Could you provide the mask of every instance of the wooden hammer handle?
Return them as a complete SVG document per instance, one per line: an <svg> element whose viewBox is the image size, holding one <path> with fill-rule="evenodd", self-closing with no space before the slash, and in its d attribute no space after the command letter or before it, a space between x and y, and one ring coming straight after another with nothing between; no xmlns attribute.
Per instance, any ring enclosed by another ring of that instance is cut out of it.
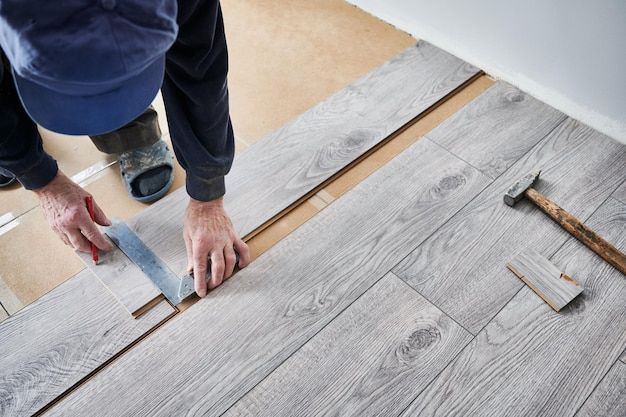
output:
<svg viewBox="0 0 626 417"><path fill-rule="evenodd" d="M601 257L607 262L626 275L626 256L616 248L593 231L573 216L549 199L534 189L530 187L526 192L526 197L528 198L543 211L572 235Z"/></svg>

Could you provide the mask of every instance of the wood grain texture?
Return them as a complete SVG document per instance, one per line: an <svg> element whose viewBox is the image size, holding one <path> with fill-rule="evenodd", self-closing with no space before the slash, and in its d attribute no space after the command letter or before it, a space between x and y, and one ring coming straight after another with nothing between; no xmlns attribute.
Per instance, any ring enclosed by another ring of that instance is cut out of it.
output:
<svg viewBox="0 0 626 417"><path fill-rule="evenodd" d="M394 269L394 273L415 288L430 301L475 335L519 290L523 283L506 269L505 263L525 248L532 248L548 258L570 237L564 230L528 201L521 201L512 208L504 204L502 198L510 186L529 172L541 168L542 174L536 187L541 192L558 202L565 209L582 220L587 219L602 202L617 188L626 169L626 146L619 143L571 119L567 119L445 225L430 237Z"/></svg>
<svg viewBox="0 0 626 417"><path fill-rule="evenodd" d="M424 112L454 90L478 74L478 69L425 42L420 42L360 79L346 87L248 148L236 157L231 171L226 178L225 206L240 236L246 236L294 203L406 124ZM186 266L185 246L182 236L182 220L188 198L184 190L179 190L148 208L128 223L148 246L175 271L183 271Z"/></svg>
<svg viewBox="0 0 626 417"><path fill-rule="evenodd" d="M49 415L70 415L81 412L91 415L136 415L167 416L185 414L218 416L278 366L384 275L395 264L485 187L489 181L483 174L424 138L418 142L289 235L214 292L165 324L125 355L91 379L52 409Z"/></svg>
<svg viewBox="0 0 626 417"><path fill-rule="evenodd" d="M90 254L82 252L76 252L87 267L102 283L128 312L134 317L138 317L146 311L145 306L153 304L158 298L161 298L161 292L143 272L109 239L114 249L108 252L100 251L98 265L94 265Z"/></svg>
<svg viewBox="0 0 626 417"><path fill-rule="evenodd" d="M625 349L620 358L620 360L626 364L626 349Z"/></svg>
<svg viewBox="0 0 626 417"><path fill-rule="evenodd" d="M547 259L532 249L526 249L520 253L507 263L507 267L521 279L536 293L550 305L554 310L559 311L583 291L583 289L574 279L563 273L553 264Z"/></svg>
<svg viewBox="0 0 626 417"><path fill-rule="evenodd" d="M581 409L576 413L575 417L626 417L626 364L617 361L601 382L595 389L591 395L585 402Z"/></svg>
<svg viewBox="0 0 626 417"><path fill-rule="evenodd" d="M426 136L482 171L486 175L494 179L500 175L565 119L565 115L553 108L537 100L505 82L499 81L465 107L427 134Z"/></svg>
<svg viewBox="0 0 626 417"><path fill-rule="evenodd" d="M174 313L173 308L164 301L139 319L132 318L114 299L89 271L84 270L35 302L4 321L0 326L0 416L25 416L33 414L93 372L151 329Z"/></svg>
<svg viewBox="0 0 626 417"><path fill-rule="evenodd" d="M625 204L626 204L626 179L625 179L621 186L614 192L613 197L619 201L620 201Z"/></svg>
<svg viewBox="0 0 626 417"><path fill-rule="evenodd" d="M621 274L571 237L552 260L572 276L577 276L585 288L585 292L557 314L528 288L524 287L412 404L403 416L510 416L543 416L550 417L573 416L615 362L626 344L626 281ZM589 223L618 247L626 248L626 206L610 198L593 215Z"/></svg>
<svg viewBox="0 0 626 417"><path fill-rule="evenodd" d="M526 192L526 197L573 236L603 259L621 272L626 276L626 255L609 243L585 224L552 201L531 187Z"/></svg>
<svg viewBox="0 0 626 417"><path fill-rule="evenodd" d="M223 417L248 416L252 417L297 416L395 416L407 407L411 401L461 350L473 338L470 334L392 274L388 274L291 357L225 413Z"/></svg>

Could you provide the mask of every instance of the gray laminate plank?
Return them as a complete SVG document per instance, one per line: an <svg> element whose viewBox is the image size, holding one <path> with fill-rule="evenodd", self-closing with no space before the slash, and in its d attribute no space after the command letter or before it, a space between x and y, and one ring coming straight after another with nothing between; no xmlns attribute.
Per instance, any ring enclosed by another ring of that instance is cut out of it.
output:
<svg viewBox="0 0 626 417"><path fill-rule="evenodd" d="M231 171L226 178L225 206L240 236L249 234L403 126L480 72L477 68L425 42L419 42L354 83L346 87L248 148L236 157ZM183 215L188 199L183 189L147 208L128 223L157 255L168 263L172 271L183 271L186 266L185 246L182 237Z"/></svg>
<svg viewBox="0 0 626 417"><path fill-rule="evenodd" d="M520 253L507 263L507 267L528 285L536 293L550 305L554 310L559 311L583 291L583 288L572 278L565 274L547 259L532 249L526 249Z"/></svg>
<svg viewBox="0 0 626 417"><path fill-rule="evenodd" d="M576 413L575 417L626 417L626 364L617 361L601 382L586 401L581 409Z"/></svg>
<svg viewBox="0 0 626 417"><path fill-rule="evenodd" d="M626 280L622 274L571 237L552 260L572 276L577 276L585 288L585 292L559 313L555 312L528 288L524 287L412 404L403 417L420 416L535 416L557 417L574 415L614 363L626 345ZM610 198L591 218L588 224L619 248L626 249L626 206Z"/></svg>
<svg viewBox="0 0 626 417"><path fill-rule="evenodd" d="M125 309L135 318L146 311L145 306L161 296L161 292L143 272L140 268L133 263L115 244L111 243L114 247L113 251L105 252L100 251L98 265L93 265L91 254L80 252L76 252L87 267L102 283L112 294Z"/></svg>
<svg viewBox="0 0 626 417"><path fill-rule="evenodd" d="M503 204L503 195L512 184L522 176L535 169L542 168L542 174L536 188L577 217L584 220L618 187L626 170L626 146L619 143L571 119L567 119L445 225L430 237L393 270L395 274L407 282L433 303L475 335L510 300L524 283L506 269L505 263L525 248L531 248L549 258L569 236L566 232L528 201L521 201L514 208Z"/></svg>
<svg viewBox="0 0 626 417"><path fill-rule="evenodd" d="M618 200L625 204L626 204L626 178L625 179L621 186L614 192L613 197ZM626 174L626 173L621 176L626 177Z"/></svg>
<svg viewBox="0 0 626 417"><path fill-rule="evenodd" d="M427 137L476 167L489 177L495 179L507 169L565 119L565 115L553 108L537 100L505 82L499 81L482 94L430 132Z"/></svg>
<svg viewBox="0 0 626 417"><path fill-rule="evenodd" d="M396 263L484 188L490 180L478 171L431 142L423 138L292 233L211 294L171 320L125 355L91 379L52 409L50 415L70 415L82 411L93 415L135 415L168 416L187 413L198 415L220 415L299 348L384 275Z"/></svg>
<svg viewBox="0 0 626 417"><path fill-rule="evenodd" d="M85 270L2 322L0 328L0 416L23 416L32 415L123 350L134 341L174 313L173 307L163 301L139 319L132 318L113 298L89 271Z"/></svg>
<svg viewBox="0 0 626 417"><path fill-rule="evenodd" d="M626 349L625 349L620 358L620 360L626 364Z"/></svg>
<svg viewBox="0 0 626 417"><path fill-rule="evenodd" d="M385 276L361 297L224 414L224 417L247 416L261 417L324 416L395 416L407 407L411 401L463 348L473 338L470 334L391 273Z"/></svg>

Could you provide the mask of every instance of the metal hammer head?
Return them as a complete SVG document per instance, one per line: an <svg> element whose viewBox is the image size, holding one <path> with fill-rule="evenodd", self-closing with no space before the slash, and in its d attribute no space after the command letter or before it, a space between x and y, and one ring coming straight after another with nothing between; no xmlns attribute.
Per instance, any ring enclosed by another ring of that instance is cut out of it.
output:
<svg viewBox="0 0 626 417"><path fill-rule="evenodd" d="M525 196L525 192L531 187L535 184L541 172L542 171L538 170L530 173L526 175L510 187L510 188L504 196L504 201L508 206L513 206L520 200Z"/></svg>

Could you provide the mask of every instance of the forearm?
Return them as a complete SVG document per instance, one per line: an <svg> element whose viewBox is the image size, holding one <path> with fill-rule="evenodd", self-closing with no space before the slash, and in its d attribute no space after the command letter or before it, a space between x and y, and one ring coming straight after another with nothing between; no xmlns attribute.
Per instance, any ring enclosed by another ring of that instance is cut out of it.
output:
<svg viewBox="0 0 626 417"><path fill-rule="evenodd" d="M0 51L0 172L7 176L15 176L26 189L32 189L39 188L49 183L55 176L58 169L56 161L43 151L42 142L35 124L26 113L22 106L14 86L9 67L2 53Z"/></svg>
<svg viewBox="0 0 626 417"><path fill-rule="evenodd" d="M167 53L166 73L162 88L174 150L180 163L187 173L186 185L188 194L195 200L206 201L217 199L225 194L224 177L229 171L234 157L234 139L229 113L228 91L226 78L228 70L228 56L221 14L218 1L200 1L179 4L178 22L180 27L177 41Z"/></svg>

